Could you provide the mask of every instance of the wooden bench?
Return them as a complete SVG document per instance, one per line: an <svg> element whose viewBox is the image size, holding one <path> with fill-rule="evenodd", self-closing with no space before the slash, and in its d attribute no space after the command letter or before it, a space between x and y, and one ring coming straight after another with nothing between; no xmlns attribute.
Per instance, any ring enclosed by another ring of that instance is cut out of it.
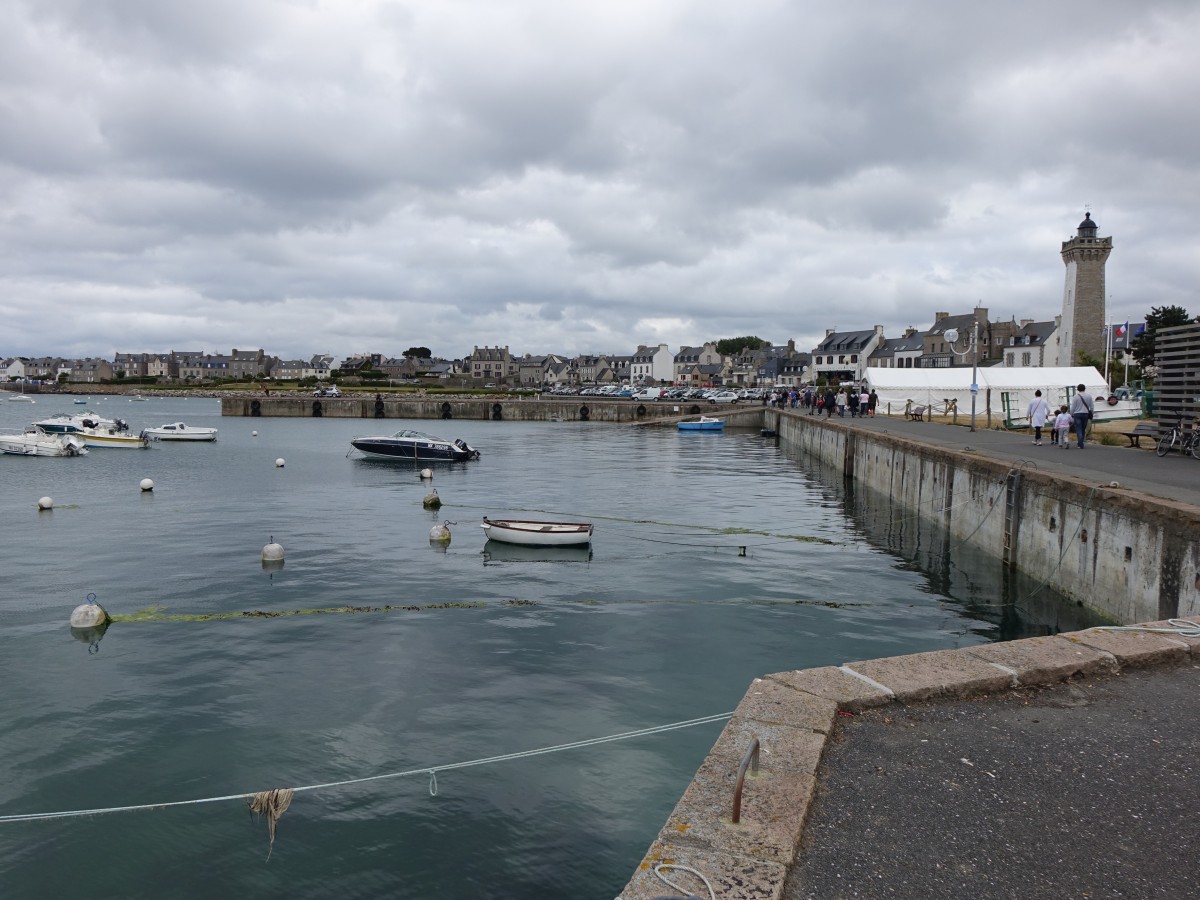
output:
<svg viewBox="0 0 1200 900"><path fill-rule="evenodd" d="M1157 440L1159 433L1159 429L1157 424L1149 421L1140 422L1132 431L1120 432L1130 440L1129 447L1140 447L1140 438L1147 437Z"/></svg>
<svg viewBox="0 0 1200 900"><path fill-rule="evenodd" d="M915 406L911 408L909 415L910 420L915 421L924 421L924 415L926 410L926 406Z"/></svg>

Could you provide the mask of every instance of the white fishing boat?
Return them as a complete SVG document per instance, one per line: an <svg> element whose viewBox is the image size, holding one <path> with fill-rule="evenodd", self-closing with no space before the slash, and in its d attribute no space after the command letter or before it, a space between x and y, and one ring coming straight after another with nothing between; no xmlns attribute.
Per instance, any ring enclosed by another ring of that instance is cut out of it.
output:
<svg viewBox="0 0 1200 900"><path fill-rule="evenodd" d="M11 455L57 457L86 455L87 451L83 437L74 434L58 433L48 433L32 425L25 433L0 435L0 453Z"/></svg>
<svg viewBox="0 0 1200 900"><path fill-rule="evenodd" d="M118 429L114 427L100 427L96 428L86 428L72 434L83 439L87 447L92 448L125 449L145 449L149 447L149 440L144 433L136 435Z"/></svg>
<svg viewBox="0 0 1200 900"><path fill-rule="evenodd" d="M216 440L218 431L216 428L189 426L182 422L176 422L157 427L144 429L143 434L153 441L184 441L211 442Z"/></svg>
<svg viewBox="0 0 1200 900"><path fill-rule="evenodd" d="M574 546L590 544L594 526L590 523L557 522L508 519L492 520L485 516L481 525L488 539L499 542L531 546Z"/></svg>

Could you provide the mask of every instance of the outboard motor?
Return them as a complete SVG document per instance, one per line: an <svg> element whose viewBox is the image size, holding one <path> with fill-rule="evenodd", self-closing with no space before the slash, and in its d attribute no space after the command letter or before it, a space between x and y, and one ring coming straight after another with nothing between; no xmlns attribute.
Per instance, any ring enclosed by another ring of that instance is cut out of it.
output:
<svg viewBox="0 0 1200 900"><path fill-rule="evenodd" d="M118 418L114 420L114 425L117 431L123 432L128 429L128 423L122 419Z"/></svg>
<svg viewBox="0 0 1200 900"><path fill-rule="evenodd" d="M455 439L452 444L460 451L466 454L468 459L478 459L480 455L479 451L473 449L461 439Z"/></svg>

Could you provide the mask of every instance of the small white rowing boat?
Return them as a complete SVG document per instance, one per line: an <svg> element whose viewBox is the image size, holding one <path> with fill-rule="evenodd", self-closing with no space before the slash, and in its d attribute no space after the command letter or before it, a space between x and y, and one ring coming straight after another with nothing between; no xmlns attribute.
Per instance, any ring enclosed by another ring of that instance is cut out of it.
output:
<svg viewBox="0 0 1200 900"><path fill-rule="evenodd" d="M510 519L492 520L485 516L481 525L488 539L505 543L533 546L573 546L590 544L594 526L590 523L553 522L532 520L514 520Z"/></svg>

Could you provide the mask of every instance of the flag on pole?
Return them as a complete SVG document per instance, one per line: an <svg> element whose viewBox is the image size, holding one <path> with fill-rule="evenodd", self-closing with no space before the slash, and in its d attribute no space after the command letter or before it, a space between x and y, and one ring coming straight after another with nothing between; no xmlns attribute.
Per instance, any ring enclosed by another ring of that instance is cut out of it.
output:
<svg viewBox="0 0 1200 900"><path fill-rule="evenodd" d="M1129 327L1129 323L1128 321L1123 325L1117 327L1116 331L1116 335L1119 337L1125 336L1127 334Z"/></svg>

